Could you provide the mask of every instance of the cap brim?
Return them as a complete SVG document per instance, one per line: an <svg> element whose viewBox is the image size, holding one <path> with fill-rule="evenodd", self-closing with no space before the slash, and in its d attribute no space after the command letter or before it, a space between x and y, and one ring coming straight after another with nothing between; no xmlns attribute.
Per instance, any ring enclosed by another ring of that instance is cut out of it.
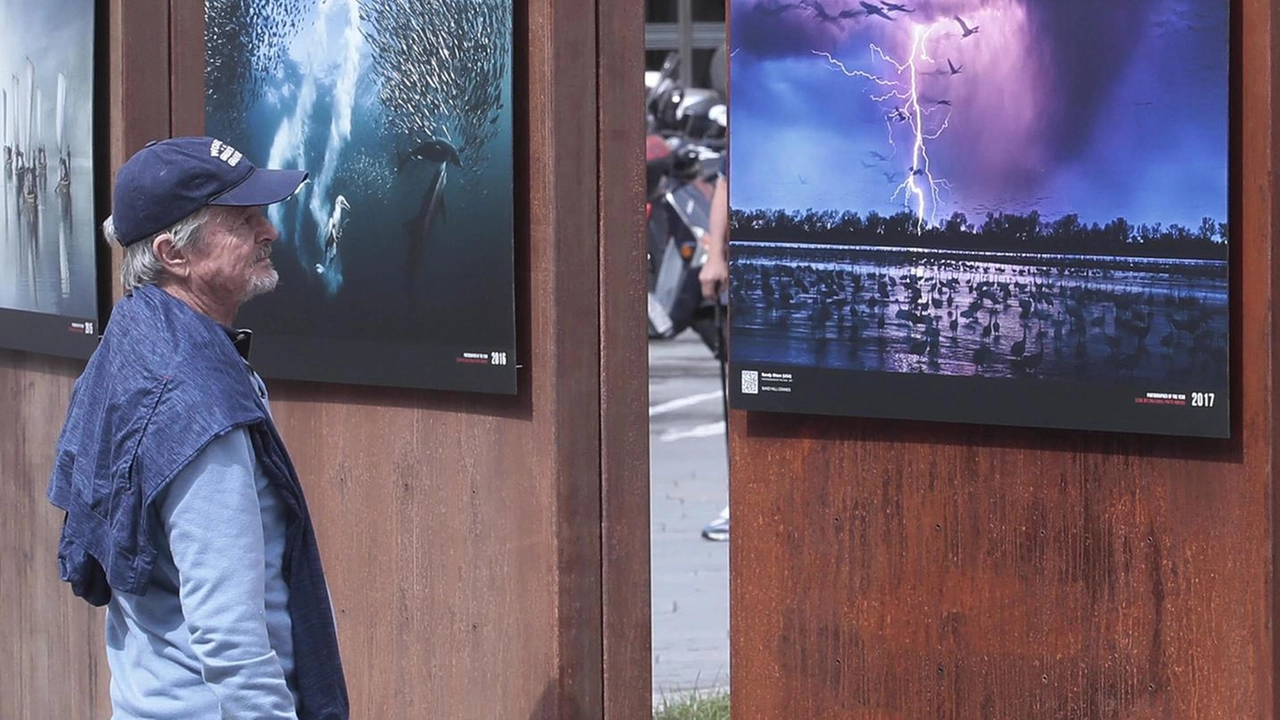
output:
<svg viewBox="0 0 1280 720"><path fill-rule="evenodd" d="M240 183L209 202L210 205L231 206L257 206L268 205L282 201L292 196L307 178L308 172L300 170L287 170L255 168L253 172Z"/></svg>

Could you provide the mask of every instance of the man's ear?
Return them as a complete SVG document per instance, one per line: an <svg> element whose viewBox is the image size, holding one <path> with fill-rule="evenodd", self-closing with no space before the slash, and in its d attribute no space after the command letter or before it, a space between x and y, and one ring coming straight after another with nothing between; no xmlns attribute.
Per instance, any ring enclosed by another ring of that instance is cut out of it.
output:
<svg viewBox="0 0 1280 720"><path fill-rule="evenodd" d="M153 252L167 271L176 276L186 277L189 273L189 259L184 251L175 247L173 236L168 233L161 233L154 238L152 242Z"/></svg>

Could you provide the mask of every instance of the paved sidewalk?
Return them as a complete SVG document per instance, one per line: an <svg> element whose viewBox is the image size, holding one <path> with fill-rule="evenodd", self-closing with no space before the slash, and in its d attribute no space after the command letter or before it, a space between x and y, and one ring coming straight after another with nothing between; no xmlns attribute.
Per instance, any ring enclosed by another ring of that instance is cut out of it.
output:
<svg viewBox="0 0 1280 720"><path fill-rule="evenodd" d="M652 553L653 689L655 699L692 688L727 687L729 679L728 543L702 540L699 530L727 504L727 466L718 363L692 332L685 332L679 339L650 342L651 542Z"/></svg>

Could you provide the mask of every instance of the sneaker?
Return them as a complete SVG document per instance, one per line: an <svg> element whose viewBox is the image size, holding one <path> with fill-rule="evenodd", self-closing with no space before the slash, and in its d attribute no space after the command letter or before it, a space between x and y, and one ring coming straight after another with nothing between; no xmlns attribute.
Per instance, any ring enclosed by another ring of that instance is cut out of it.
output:
<svg viewBox="0 0 1280 720"><path fill-rule="evenodd" d="M717 542L729 541L729 517L728 513L722 513L719 517L707 524L701 531L701 536L707 540Z"/></svg>

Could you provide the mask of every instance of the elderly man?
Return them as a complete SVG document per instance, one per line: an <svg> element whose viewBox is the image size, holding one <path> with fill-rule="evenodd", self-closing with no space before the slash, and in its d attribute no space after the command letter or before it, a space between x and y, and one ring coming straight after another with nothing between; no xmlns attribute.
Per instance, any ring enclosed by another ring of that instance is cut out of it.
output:
<svg viewBox="0 0 1280 720"><path fill-rule="evenodd" d="M212 138L185 137L151 143L128 160L116 176L112 213L102 228L108 239L124 246L122 280L126 294L114 309L102 341L77 382L58 447L48 497L66 516L58 554L62 578L92 605L107 605L106 640L114 717L185 720L228 718L348 718L348 702L326 581L302 489L270 415L265 387L247 362L248 332L230 329L242 302L274 288L278 278L269 256L277 234L261 207L290 198L307 176L303 172L259 169L232 147Z"/></svg>

